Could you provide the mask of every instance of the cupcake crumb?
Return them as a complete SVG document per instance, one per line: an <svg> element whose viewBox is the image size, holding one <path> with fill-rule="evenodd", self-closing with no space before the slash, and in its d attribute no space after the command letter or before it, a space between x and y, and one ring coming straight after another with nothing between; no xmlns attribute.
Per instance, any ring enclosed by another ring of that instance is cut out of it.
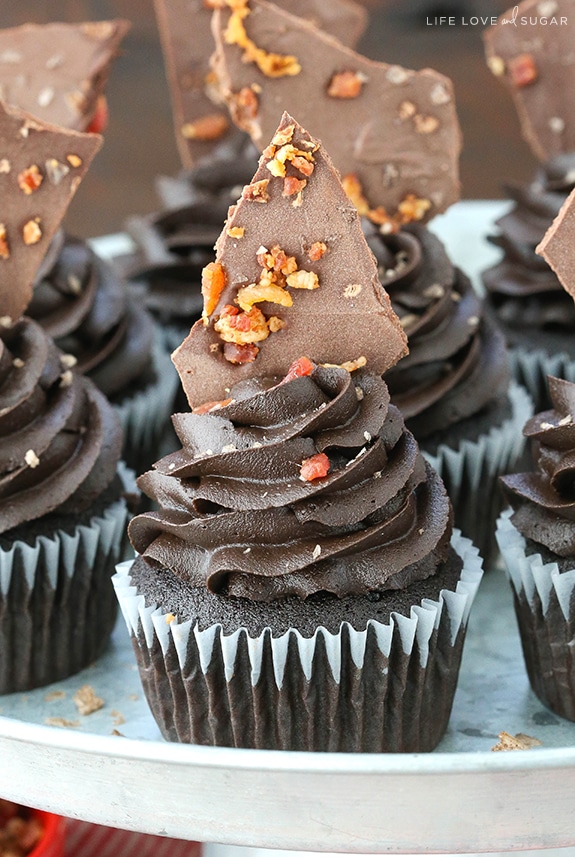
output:
<svg viewBox="0 0 575 857"><path fill-rule="evenodd" d="M63 699L66 697L66 693L62 690L53 690L45 695L45 702L51 702L57 700Z"/></svg>
<svg viewBox="0 0 575 857"><path fill-rule="evenodd" d="M61 717L50 717L45 719L46 725L58 727L63 728L76 728L80 726L79 720L74 721Z"/></svg>
<svg viewBox="0 0 575 857"><path fill-rule="evenodd" d="M542 742L536 738L523 733L518 733L514 736L504 731L498 734L500 740L498 744L494 745L491 749L493 751L504 751L523 750L530 749L536 746L541 746Z"/></svg>
<svg viewBox="0 0 575 857"><path fill-rule="evenodd" d="M113 718L113 722L114 726L118 726L123 725L126 721L125 716L118 710L115 709L110 712Z"/></svg>
<svg viewBox="0 0 575 857"><path fill-rule="evenodd" d="M86 716L98 710L104 706L104 700L96 695L91 685L82 685L74 695L73 700L80 714Z"/></svg>

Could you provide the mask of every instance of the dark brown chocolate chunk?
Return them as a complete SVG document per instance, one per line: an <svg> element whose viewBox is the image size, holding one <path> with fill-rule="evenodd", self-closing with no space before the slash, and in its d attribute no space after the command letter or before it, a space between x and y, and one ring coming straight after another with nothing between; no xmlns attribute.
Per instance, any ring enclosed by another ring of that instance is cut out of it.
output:
<svg viewBox="0 0 575 857"><path fill-rule="evenodd" d="M375 260L364 238L358 213L346 195L331 160L322 145L285 113L260 162L251 184L245 187L240 201L233 208L216 246L216 261L203 269L204 319L194 325L188 337L172 356L191 406L225 399L231 385L253 376L284 376L292 363L305 356L318 363L368 367L373 373L382 374L407 352L405 333L379 280Z"/></svg>
<svg viewBox="0 0 575 857"><path fill-rule="evenodd" d="M575 82L575 55L573 33L575 21L575 2L571 0L525 0L504 13L492 27L485 31L484 38L488 66L509 88L519 116L523 136L536 156L541 160L563 153L575 150L575 103L573 97Z"/></svg>
<svg viewBox="0 0 575 857"><path fill-rule="evenodd" d="M554 221L537 247L536 252L543 257L554 271L565 290L575 299L575 189L567 198Z"/></svg>
<svg viewBox="0 0 575 857"><path fill-rule="evenodd" d="M200 158L211 151L214 144L237 132L230 121L228 112L217 93L217 80L210 68L210 60L214 47L210 24L213 9L217 4L217 0L154 0L171 97L176 139L183 166L189 168ZM355 46L367 25L367 14L364 8L351 0L330 0L329 4L322 0L277 0L277 5L289 8L292 13L312 21L350 46Z"/></svg>
<svg viewBox="0 0 575 857"><path fill-rule="evenodd" d="M98 109L98 100L103 94L109 75L111 65L130 26L124 19L73 24L62 23L32 24L0 30L0 99L5 103L16 106L46 122L79 131L87 130Z"/></svg>
<svg viewBox="0 0 575 857"><path fill-rule="evenodd" d="M102 142L101 136L73 131L47 124L16 108L8 108L0 102L0 317L15 321L23 314L32 296L34 279L39 266L78 186Z"/></svg>
<svg viewBox="0 0 575 857"><path fill-rule="evenodd" d="M352 51L311 24L263 0L246 0L232 9L227 6L214 12L213 25L216 48L213 63L221 90L235 122L249 133L260 150L269 141L284 108L322 141L344 180L344 186L360 212L390 231L411 220L428 220L457 200L459 193L458 166L460 135L450 79L432 70L410 71L398 66L372 61Z"/></svg>

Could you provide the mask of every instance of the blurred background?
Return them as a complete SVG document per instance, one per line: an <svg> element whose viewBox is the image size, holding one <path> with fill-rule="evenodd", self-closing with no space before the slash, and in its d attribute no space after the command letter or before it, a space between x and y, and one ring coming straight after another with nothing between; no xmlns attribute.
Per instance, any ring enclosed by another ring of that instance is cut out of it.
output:
<svg viewBox="0 0 575 857"><path fill-rule="evenodd" d="M180 168L173 131L170 103L152 0L19 0L13 3L4 0L0 5L0 25L4 28L32 22L100 20L115 17L127 18L133 26L113 67L107 91L110 115L104 146L94 162L67 214L67 229L84 238L120 231L127 215L148 213L158 206L153 182L158 174L175 174ZM457 107L463 134L463 151L461 159L462 198L502 198L504 181L529 180L537 163L520 135L518 121L508 93L486 68L481 34L484 25L471 23L473 16L499 15L511 4L497 0L389 0L366 0L371 22L357 50L370 58L400 65L413 69L433 68L449 76L454 82ZM453 15L457 23L453 26L438 25L436 17Z"/></svg>

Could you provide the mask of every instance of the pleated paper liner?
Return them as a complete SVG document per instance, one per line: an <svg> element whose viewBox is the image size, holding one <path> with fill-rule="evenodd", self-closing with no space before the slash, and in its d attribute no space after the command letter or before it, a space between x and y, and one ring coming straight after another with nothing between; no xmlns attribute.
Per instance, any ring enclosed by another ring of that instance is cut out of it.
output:
<svg viewBox="0 0 575 857"><path fill-rule="evenodd" d="M469 612L482 576L482 562L474 545L456 531L451 542L464 565L454 590L438 589L437 600L425 599L411 607L409 616L392 613L388 625L370 619L366 629L358 632L346 622L335 635L320 626L310 639L293 629L275 638L269 628L254 639L243 627L225 636L219 623L200 632L191 620L179 623L154 605L147 605L130 578L131 561L119 565L113 582L132 640L146 697L163 735L169 740L210 745L295 750L367 752L411 752L433 750L447 727L456 685Z"/></svg>
<svg viewBox="0 0 575 857"><path fill-rule="evenodd" d="M552 408L548 392L547 377L549 375L567 380L575 383L575 358L564 352L551 353L538 349L527 350L515 347L509 350L511 368L514 377L518 383L525 387L533 400L536 413Z"/></svg>
<svg viewBox="0 0 575 857"><path fill-rule="evenodd" d="M150 468L162 455L162 443L165 432L171 429L171 415L174 411L174 404L180 385L179 378L168 354L159 341L154 345L152 370L154 379L147 386L114 406L121 421L124 433L123 455L129 467L139 474Z"/></svg>
<svg viewBox="0 0 575 857"><path fill-rule="evenodd" d="M572 570L561 572L556 562L545 563L540 554L526 554L526 540L511 523L511 510L504 510L497 523L497 539L514 596L514 603L526 667L532 688L541 701L559 715L575 721L575 557Z"/></svg>
<svg viewBox="0 0 575 857"><path fill-rule="evenodd" d="M119 498L86 522L55 530L50 536L40 535L28 542L17 539L10 548L0 548L0 694L22 691L49 684L76 673L94 661L102 652L109 638L115 622L117 603L110 580L116 563L122 558L128 512L125 500ZM129 488L134 478L125 468L118 468L124 485Z"/></svg>
<svg viewBox="0 0 575 857"><path fill-rule="evenodd" d="M441 444L434 456L422 450L424 455L441 476L453 505L455 525L477 545L487 570L491 567L497 557L497 547L494 536L496 520L504 505L503 495L498 485L498 476L516 471L523 457L526 442L522 432L525 423L533 414L533 404L529 395L521 386L512 382L509 389L511 415L498 426L494 426L475 441L463 440L458 447L454 448Z"/></svg>

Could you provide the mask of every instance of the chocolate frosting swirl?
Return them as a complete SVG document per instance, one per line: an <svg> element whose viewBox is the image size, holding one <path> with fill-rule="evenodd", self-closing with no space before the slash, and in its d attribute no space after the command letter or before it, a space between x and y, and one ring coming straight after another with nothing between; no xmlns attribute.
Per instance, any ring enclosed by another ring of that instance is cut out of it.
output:
<svg viewBox="0 0 575 857"><path fill-rule="evenodd" d="M534 251L557 215L564 201L575 186L575 152L556 156L540 166L532 182L527 185L505 184L505 191L514 203L513 208L496 222L501 234L488 238L492 243L502 248L504 255L501 262L482 273L489 300L501 322L509 329L524 332L526 328L572 330L575 325L575 307L571 298L562 287L555 274L544 259Z"/></svg>
<svg viewBox="0 0 575 857"><path fill-rule="evenodd" d="M545 546L558 556L565 557L575 557L575 384L558 378L548 377L549 392L553 408L536 415L527 422L524 428L524 434L531 439L537 468L535 472L510 475L501 478L505 492L513 508L512 522L525 537Z"/></svg>
<svg viewBox="0 0 575 857"><path fill-rule="evenodd" d="M122 392L145 373L150 365L154 333L153 319L128 293L127 288L108 263L98 257L84 241L69 236L60 231L52 242L36 279L33 298L28 310L28 315L39 322L61 349L77 358L77 369L88 376L108 397Z"/></svg>
<svg viewBox="0 0 575 857"><path fill-rule="evenodd" d="M113 408L90 381L66 368L61 353L40 326L24 317L11 327L0 329L0 534L21 524L35 520L55 510L65 514L75 514L88 508L113 480L121 448L121 429Z"/></svg>
<svg viewBox="0 0 575 857"><path fill-rule="evenodd" d="M452 265L441 242L423 226L411 223L396 234L384 235L365 224L368 242L377 259L381 280L408 336L409 354L385 375L392 401L401 411L408 427L419 440L480 412L486 405L506 396L509 374L503 338L485 318L482 304L465 275Z"/></svg>
<svg viewBox="0 0 575 857"><path fill-rule="evenodd" d="M203 267L215 259L214 246L220 234L230 206L236 202L244 185L249 184L257 167L257 154L251 143L247 143L245 135L240 135L231 143L218 147L211 156L204 159L190 170L181 172L177 177L159 177L156 188L161 201L161 211L146 217L131 217L125 227L137 245L137 257L129 265L127 274L131 280L143 285L145 305L163 321L185 322L188 327L201 316L203 301L201 293L201 275Z"/></svg>
<svg viewBox="0 0 575 857"><path fill-rule="evenodd" d="M161 460L138 480L142 490L159 504L160 511L142 514L133 519L129 532L134 547L152 566L168 568L193 585L261 602L292 595L304 598L316 592L328 592L341 596L400 588L434 574L447 554L451 532L451 508L440 479L424 462L413 436L406 430L399 411L391 405L384 381L365 372L351 375L344 369L316 367L311 375L284 382L275 379L240 383L230 391L231 400L205 414L178 414L172 419L183 448ZM301 463L322 452L328 456L331 468L326 476L308 481L301 478Z"/></svg>

